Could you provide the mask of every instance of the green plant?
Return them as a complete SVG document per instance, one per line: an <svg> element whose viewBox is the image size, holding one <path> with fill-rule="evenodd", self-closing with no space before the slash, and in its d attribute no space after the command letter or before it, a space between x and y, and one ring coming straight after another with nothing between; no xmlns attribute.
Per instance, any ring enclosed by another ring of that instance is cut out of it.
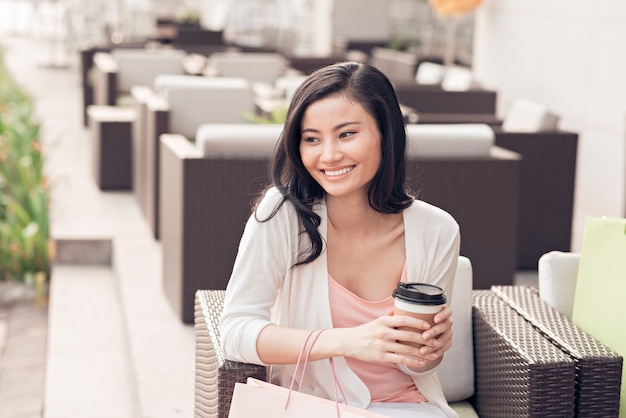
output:
<svg viewBox="0 0 626 418"><path fill-rule="evenodd" d="M242 116L247 120L254 123L263 124L284 124L286 120L288 110L286 106L278 106L273 108L268 115L260 115L255 113L249 112L244 112Z"/></svg>
<svg viewBox="0 0 626 418"><path fill-rule="evenodd" d="M49 248L49 223L48 210L49 192L44 171L44 159L39 139L40 135L40 123L35 119L32 100L14 81L5 69L2 55L0 50L0 281L19 281L30 283L40 282L41 272L48 276L50 271Z"/></svg>
<svg viewBox="0 0 626 418"><path fill-rule="evenodd" d="M197 25L201 23L201 16L199 12L195 9L188 6L183 6L178 9L176 13L176 18L178 22Z"/></svg>

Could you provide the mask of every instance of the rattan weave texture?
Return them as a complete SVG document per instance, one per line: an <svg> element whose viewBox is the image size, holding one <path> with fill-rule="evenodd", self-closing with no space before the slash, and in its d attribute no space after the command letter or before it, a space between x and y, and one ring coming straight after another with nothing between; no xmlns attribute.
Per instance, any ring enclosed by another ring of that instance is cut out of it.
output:
<svg viewBox="0 0 626 418"><path fill-rule="evenodd" d="M574 391L575 363L547 340L527 322L492 292L488 290L474 290L472 294L476 382L475 407L480 417L569 417L573 415L574 407Z"/></svg>
<svg viewBox="0 0 626 418"><path fill-rule="evenodd" d="M195 379L195 418L227 418L235 382L245 382L248 377L254 377L261 380L266 380L266 368L261 366L224 360L219 343L219 320L223 307L224 290L201 290L197 292L195 303L196 366Z"/></svg>
<svg viewBox="0 0 626 418"><path fill-rule="evenodd" d="M534 417L569 417L574 415L574 385L575 363L545 338L501 299L490 290L474 290L473 295L473 313L476 391L471 401L481 418ZM218 326L223 304L224 290L200 290L196 292L195 309L196 359L195 418L227 418L233 389L236 382L244 382L249 375L259 379L266 379L266 371L264 367L224 360L220 347Z"/></svg>
<svg viewBox="0 0 626 418"><path fill-rule="evenodd" d="M491 291L509 305L556 345L576 361L576 417L600 417L604 418L617 417L619 413L619 406L623 358L578 327L540 298L536 288L517 286L494 286Z"/></svg>

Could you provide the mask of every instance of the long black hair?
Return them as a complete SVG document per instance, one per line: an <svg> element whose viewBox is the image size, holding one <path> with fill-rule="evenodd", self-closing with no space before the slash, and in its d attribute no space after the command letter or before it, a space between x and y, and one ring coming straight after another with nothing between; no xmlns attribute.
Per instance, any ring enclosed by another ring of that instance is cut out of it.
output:
<svg viewBox="0 0 626 418"><path fill-rule="evenodd" d="M310 241L310 246L300 255L296 266L314 261L321 253L323 249L322 237L318 229L321 219L313 210L313 204L325 195L323 188L316 182L303 165L300 153L301 131L302 118L308 106L317 101L335 94L344 94L347 98L363 107L376 121L381 137L381 164L370 185L368 193L369 204L375 210L382 213L399 213L413 202L413 197L408 194L405 184L406 167L405 158L406 133L404 119L392 85L384 74L370 65L353 62L343 62L324 67L312 73L299 87L295 92L288 110L285 125L274 152L270 167L270 176L272 184L282 193L284 199L264 221L271 219L285 201L291 202L295 207L299 221Z"/></svg>

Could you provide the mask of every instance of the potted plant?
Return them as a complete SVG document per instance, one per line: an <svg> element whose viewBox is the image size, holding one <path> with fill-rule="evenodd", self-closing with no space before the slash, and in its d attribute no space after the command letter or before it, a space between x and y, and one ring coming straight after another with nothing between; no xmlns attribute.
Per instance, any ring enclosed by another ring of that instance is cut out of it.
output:
<svg viewBox="0 0 626 418"><path fill-rule="evenodd" d="M49 189L44 170L44 159L40 142L40 125L34 115L34 108L30 97L17 86L5 69L0 54L0 282L13 284L18 283L36 291L38 305L44 304L50 271L49 220L48 213Z"/></svg>

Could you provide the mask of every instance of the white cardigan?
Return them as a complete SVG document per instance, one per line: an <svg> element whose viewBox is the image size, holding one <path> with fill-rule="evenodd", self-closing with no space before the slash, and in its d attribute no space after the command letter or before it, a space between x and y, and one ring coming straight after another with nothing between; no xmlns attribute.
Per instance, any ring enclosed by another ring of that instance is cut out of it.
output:
<svg viewBox="0 0 626 418"><path fill-rule="evenodd" d="M231 277L226 290L225 304L220 326L222 348L226 358L237 361L263 365L256 349L257 338L263 328L272 323L292 328L311 329L333 328L329 304L327 259L325 251L313 262L296 268L290 268L296 263L298 256L307 246L300 241L300 229L295 208L287 201L270 221L259 223L252 214L246 225L241 241ZM455 220L445 211L421 201L417 200L403 212L407 270L409 280L428 282L443 288L450 300L460 244L459 228ZM348 366L343 358L335 358L335 372L350 405L366 408L371 400L368 388ZM328 399L335 399L329 362L317 361L309 364L302 391ZM447 404L435 373L431 371L415 374L405 367L401 369L412 376L420 392L432 403L438 406L450 417L458 416ZM280 192L273 187L264 196L258 208L258 219L265 219L282 199ZM288 387L293 374L294 365L272 366L275 383ZM323 200L314 206L321 218L320 231L325 240L327 228L326 206Z"/></svg>

